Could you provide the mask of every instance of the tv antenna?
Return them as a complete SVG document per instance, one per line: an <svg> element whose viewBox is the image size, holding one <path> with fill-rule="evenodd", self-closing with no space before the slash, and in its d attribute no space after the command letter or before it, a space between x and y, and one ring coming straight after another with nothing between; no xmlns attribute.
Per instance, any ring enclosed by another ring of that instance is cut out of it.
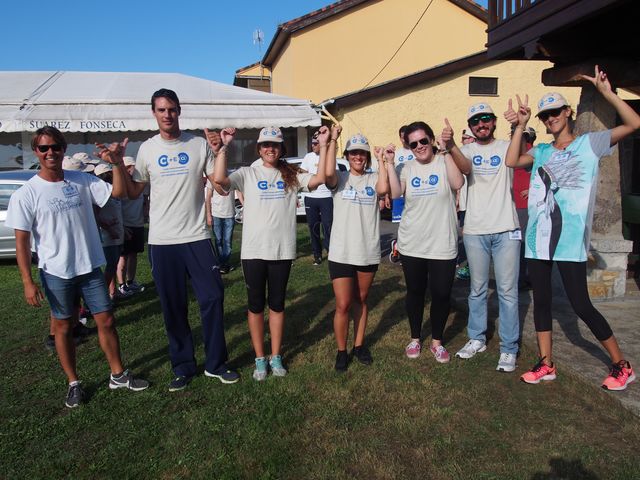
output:
<svg viewBox="0 0 640 480"><path fill-rule="evenodd" d="M258 44L258 48L260 53L261 53L261 48L264 41L264 32L259 29L255 29L253 33L253 45Z"/></svg>

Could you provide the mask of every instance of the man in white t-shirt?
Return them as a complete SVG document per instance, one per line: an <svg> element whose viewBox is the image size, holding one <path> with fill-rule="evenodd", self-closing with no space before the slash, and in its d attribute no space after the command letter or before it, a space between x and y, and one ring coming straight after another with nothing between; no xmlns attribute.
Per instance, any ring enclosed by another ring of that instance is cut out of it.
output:
<svg viewBox="0 0 640 480"><path fill-rule="evenodd" d="M149 386L148 381L136 378L122 366L119 344L112 307L100 267L106 263L92 206L103 207L112 196L120 197L126 194L123 182L122 155L127 141L121 145L113 144L109 148L99 145L102 159L114 165L113 187L96 177L83 172L63 170L62 165L67 143L61 132L55 128L47 126L37 130L32 139L31 146L40 163L40 171L11 196L5 224L16 231L16 257L24 288L24 295L28 304L39 307L44 297L31 275L31 235L37 256L41 282L51 310L51 317L54 324L55 344L60 363L70 383L64 404L71 409L77 407L84 401L84 393L76 369L76 352L72 329L78 320L77 298L81 294L95 321L101 346L111 371L109 389L125 388L136 391L143 390Z"/></svg>
<svg viewBox="0 0 640 480"><path fill-rule="evenodd" d="M467 176L467 206L464 224L464 244L469 264L471 285L469 297L468 342L456 355L461 358L470 358L486 349L487 311L487 296L490 263L493 259L499 305L500 358L497 367L497 371L510 372L515 371L519 337L518 296L518 277L521 234L512 193L513 170L506 166L505 157L509 142L495 139L496 117L490 106L485 103L471 105L468 111L468 126L477 140L458 148L452 139L447 146L461 172Z"/></svg>
<svg viewBox="0 0 640 480"><path fill-rule="evenodd" d="M154 280L159 296L169 343L169 351L174 377L169 386L169 391L183 390L197 372L193 339L188 319L188 304L187 275L200 308L205 349L205 375L219 380L223 383L236 383L240 376L225 365L228 358L223 325L223 286L218 264L211 242L211 232L206 224L204 199L203 174L213 180L213 154L206 140L181 131L179 126L180 104L175 91L160 88L151 98L151 107L159 128L159 134L145 141L139 149L132 178L125 177L129 198L137 198L150 183L149 255Z"/></svg>
<svg viewBox="0 0 640 480"><path fill-rule="evenodd" d="M322 252L323 246L328 254L329 249L330 237L333 218L333 200L330 192L323 183L314 191L307 193L304 198L306 218L310 233L312 248L314 259L313 265L320 265L322 261ZM316 174L320 158L319 153L320 149L316 131L311 142L312 151L306 154L300 165L301 169L309 173ZM323 231L322 240L321 239L321 230Z"/></svg>

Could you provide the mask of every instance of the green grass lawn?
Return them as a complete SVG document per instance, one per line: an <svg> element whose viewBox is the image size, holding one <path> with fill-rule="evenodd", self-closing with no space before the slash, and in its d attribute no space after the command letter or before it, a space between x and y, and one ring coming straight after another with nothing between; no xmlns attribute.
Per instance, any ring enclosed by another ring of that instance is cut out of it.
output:
<svg viewBox="0 0 640 480"><path fill-rule="evenodd" d="M226 325L230 364L243 375L239 384L225 385L199 374L184 392L169 393L166 388L172 376L160 308L145 255L140 257L139 280L147 285L147 291L120 304L116 313L125 364L153 383L146 392L111 391L107 388L108 368L94 336L78 348L78 367L89 401L74 411L63 407L66 382L55 355L45 351L43 340L48 331L48 309L33 309L24 303L18 272L13 262L0 263L0 280L3 287L0 340L2 387L0 391L0 478L260 478L321 479L344 478L424 478L623 479L640 478L637 448L640 443L640 422L607 393L584 383L563 369L557 381L533 387L518 382L518 375L535 361L534 351L523 348L516 375L495 372L498 354L497 337L491 341L487 352L467 361L454 359L447 365L437 364L428 354L411 361L403 355L410 331L404 313L402 268L383 263L372 287L367 341L375 358L371 368L352 363L346 375L333 372L335 349L332 330L333 296L326 265L313 267L306 225L299 225L298 259L294 263L289 284L283 357L291 374L259 383L252 381L253 355L245 320L246 301L242 273L239 269L224 277ZM452 355L465 342L466 313L453 311L444 338ZM190 309L199 362L204 358L197 304L192 299ZM236 229L236 264L240 233Z"/></svg>

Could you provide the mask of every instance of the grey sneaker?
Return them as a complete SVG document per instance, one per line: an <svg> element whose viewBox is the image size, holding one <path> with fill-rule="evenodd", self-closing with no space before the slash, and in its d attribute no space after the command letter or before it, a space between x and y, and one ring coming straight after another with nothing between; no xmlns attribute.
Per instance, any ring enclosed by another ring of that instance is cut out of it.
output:
<svg viewBox="0 0 640 480"><path fill-rule="evenodd" d="M135 293L143 292L145 290L145 286L141 284L140 285L137 281L133 280L134 281L128 282L126 283L126 287L128 291Z"/></svg>
<svg viewBox="0 0 640 480"><path fill-rule="evenodd" d="M75 408L79 406L83 402L84 398L84 392L81 386L79 381L78 383L72 386L70 385L68 389L67 395L65 401L65 406L69 408Z"/></svg>
<svg viewBox="0 0 640 480"><path fill-rule="evenodd" d="M110 375L109 388L113 390L121 388L126 388L133 391L140 391L145 389L149 387L149 382L143 379L135 378L132 373L129 372L129 370L126 370L118 376Z"/></svg>
<svg viewBox="0 0 640 480"><path fill-rule="evenodd" d="M516 368L516 354L508 353L501 353L496 369L497 371L508 372L513 372Z"/></svg>
<svg viewBox="0 0 640 480"><path fill-rule="evenodd" d="M280 355L272 356L269 362L269 365L272 371L272 375L280 377L286 376L287 372L282 363L282 358Z"/></svg>
<svg viewBox="0 0 640 480"><path fill-rule="evenodd" d="M268 363L265 357L260 357L255 359L255 368L253 374L254 380L259 381L264 381L267 376L267 367Z"/></svg>
<svg viewBox="0 0 640 480"><path fill-rule="evenodd" d="M471 358L477 354L486 350L486 343L480 340L471 339L456 353L456 357L467 359Z"/></svg>

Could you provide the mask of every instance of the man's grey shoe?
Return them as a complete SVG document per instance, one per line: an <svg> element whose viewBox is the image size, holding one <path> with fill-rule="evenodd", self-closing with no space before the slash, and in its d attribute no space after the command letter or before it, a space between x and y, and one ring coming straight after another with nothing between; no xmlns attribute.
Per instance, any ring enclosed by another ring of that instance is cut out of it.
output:
<svg viewBox="0 0 640 480"><path fill-rule="evenodd" d="M84 392L80 385L79 381L78 383L72 386L70 385L68 389L67 395L65 401L65 406L69 408L75 408L79 406L84 400Z"/></svg>
<svg viewBox="0 0 640 480"><path fill-rule="evenodd" d="M471 358L477 354L486 350L486 343L480 340L471 339L456 353L456 357L467 359Z"/></svg>
<svg viewBox="0 0 640 480"><path fill-rule="evenodd" d="M499 361L496 368L497 371L508 372L513 372L516 368L516 354L510 353L501 353L500 356Z"/></svg>
<svg viewBox="0 0 640 480"><path fill-rule="evenodd" d="M135 378L129 370L125 370L123 373L118 376L110 375L109 388L113 390L121 388L126 388L133 391L140 391L145 389L149 387L149 382L143 379Z"/></svg>

